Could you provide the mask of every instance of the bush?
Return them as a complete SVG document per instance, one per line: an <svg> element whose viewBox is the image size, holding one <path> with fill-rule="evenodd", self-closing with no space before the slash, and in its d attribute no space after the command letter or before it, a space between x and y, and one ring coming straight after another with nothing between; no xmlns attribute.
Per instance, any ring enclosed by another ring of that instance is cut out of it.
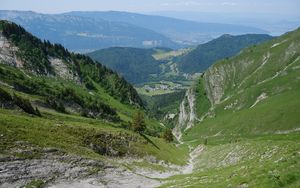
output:
<svg viewBox="0 0 300 188"><path fill-rule="evenodd" d="M0 100L1 104L3 102L8 102L13 100L10 94L11 93L9 93L5 90L1 88L0 89Z"/></svg>
<svg viewBox="0 0 300 188"><path fill-rule="evenodd" d="M57 100L56 99L52 97L48 97L46 100L47 104L49 105L55 110L59 112L66 113L66 112L65 108L61 101Z"/></svg>
<svg viewBox="0 0 300 188"><path fill-rule="evenodd" d="M168 130L167 128L163 134L163 138L168 142L172 142L174 139L174 137L172 133L171 129L168 128Z"/></svg>
<svg viewBox="0 0 300 188"><path fill-rule="evenodd" d="M146 127L146 126L143 113L139 110L134 116L133 118L132 127L135 132L141 133L145 131Z"/></svg>

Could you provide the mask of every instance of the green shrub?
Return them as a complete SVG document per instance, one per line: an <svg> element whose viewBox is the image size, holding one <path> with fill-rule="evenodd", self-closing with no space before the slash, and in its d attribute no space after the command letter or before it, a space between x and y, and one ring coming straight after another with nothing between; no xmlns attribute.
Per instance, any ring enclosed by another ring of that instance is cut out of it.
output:
<svg viewBox="0 0 300 188"><path fill-rule="evenodd" d="M142 133L146 130L146 126L144 118L144 115L140 109L134 116L133 118L132 127L135 132Z"/></svg>
<svg viewBox="0 0 300 188"><path fill-rule="evenodd" d="M13 100L10 94L11 93L9 93L5 90L1 88L0 89L0 100L1 104L3 102L8 102Z"/></svg>
<svg viewBox="0 0 300 188"><path fill-rule="evenodd" d="M168 142L172 142L174 139L174 137L172 133L171 128L170 130L169 128L165 130L163 134L163 138Z"/></svg>
<svg viewBox="0 0 300 188"><path fill-rule="evenodd" d="M66 110L64 106L61 101L57 100L53 97L48 97L46 100L46 102L49 106L50 104L50 107L59 112L66 113Z"/></svg>

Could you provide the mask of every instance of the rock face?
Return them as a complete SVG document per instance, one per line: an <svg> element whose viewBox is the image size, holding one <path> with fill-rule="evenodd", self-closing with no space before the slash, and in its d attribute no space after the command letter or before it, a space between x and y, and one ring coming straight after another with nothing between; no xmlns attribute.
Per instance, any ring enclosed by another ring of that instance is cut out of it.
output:
<svg viewBox="0 0 300 188"><path fill-rule="evenodd" d="M180 109L179 114L178 121L176 125L173 130L173 135L178 139L176 140L180 140L182 135L182 131L184 131L192 127L194 122L197 118L196 119L195 108L195 94L193 89L191 88L187 90L184 98L180 105Z"/></svg>
<svg viewBox="0 0 300 188"><path fill-rule="evenodd" d="M76 82L76 83L80 83L80 79L78 75L78 73L70 71L70 70L66 64L64 63L62 59L50 57L48 58L50 62L52 67L53 67L56 74L57 75L62 78L66 80L72 80Z"/></svg>
<svg viewBox="0 0 300 188"><path fill-rule="evenodd" d="M4 37L2 33L0 31L0 63L5 64L19 68L23 68L24 62L17 57L16 53L18 52L18 48ZM80 78L76 72L70 70L66 64L64 63L62 59L52 57L48 57L49 62L50 62L52 67L54 68L55 74L62 78L66 80L70 80L74 81L78 83L80 82Z"/></svg>
<svg viewBox="0 0 300 188"><path fill-rule="evenodd" d="M5 64L7 64L11 66L19 67L23 67L23 62L16 57L16 53L18 50L18 48L16 47L4 37L2 33L0 31L0 63Z"/></svg>
<svg viewBox="0 0 300 188"><path fill-rule="evenodd" d="M225 84L226 74L225 70L229 68L229 67L222 66L220 67L212 67L207 70L204 75L205 83L205 87L207 91L208 95L207 95L210 100L213 103L211 104L216 104L220 102L222 95L223 97L224 91L224 87L223 87Z"/></svg>
<svg viewBox="0 0 300 188"><path fill-rule="evenodd" d="M276 78L287 74L288 69L293 69L293 66L296 65L300 58L299 55L300 53L299 30L289 33L277 39L270 41L259 46L247 48L240 52L240 54L232 58L222 60L212 66L204 73L205 87L207 95L213 106L223 102L238 94L243 95L244 91L257 85L265 84ZM260 94L265 92L265 95L270 95L270 92L260 91L260 93L255 93L251 98L253 104ZM245 101L250 99L244 99L245 102L237 101L237 105L245 107L251 107L249 105L241 104L247 102ZM275 95L275 92L271 93Z"/></svg>

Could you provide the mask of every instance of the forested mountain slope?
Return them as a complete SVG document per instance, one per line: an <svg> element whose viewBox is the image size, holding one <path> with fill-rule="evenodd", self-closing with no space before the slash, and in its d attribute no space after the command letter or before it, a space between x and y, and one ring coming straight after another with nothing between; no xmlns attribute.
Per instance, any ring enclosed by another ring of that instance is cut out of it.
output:
<svg viewBox="0 0 300 188"><path fill-rule="evenodd" d="M123 76L131 83L141 83L150 80L152 74L160 74L160 66L159 68L160 63L154 59L152 55L156 51L153 49L125 48L115 47L113 48L103 49L87 54L92 58L104 64L114 70L118 72Z"/></svg>
<svg viewBox="0 0 300 188"><path fill-rule="evenodd" d="M243 48L258 44L273 38L272 36L261 34L250 34L248 35L240 35L238 36L224 35L207 43L199 45L194 49L189 49L173 50L165 48L142 49L134 48L117 47L98 50L87 54L90 57L104 64L123 75L130 83L137 84L151 81L166 80L186 80L189 75L205 71L210 66L217 61L227 57L230 57L239 53Z"/></svg>
<svg viewBox="0 0 300 188"><path fill-rule="evenodd" d="M256 45L265 41L272 39L272 37L268 35L260 34L250 34L234 36L226 34L218 38L198 46L193 50L189 53L182 57L177 60L179 70L183 72L189 73L202 72L206 70L210 66L217 61L226 58L228 58L235 55L245 48L254 45Z"/></svg>

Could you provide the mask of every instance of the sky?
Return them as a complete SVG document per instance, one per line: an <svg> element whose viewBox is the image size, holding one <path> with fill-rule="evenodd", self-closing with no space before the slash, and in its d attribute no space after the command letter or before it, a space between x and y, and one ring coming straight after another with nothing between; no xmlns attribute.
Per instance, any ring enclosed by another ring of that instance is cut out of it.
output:
<svg viewBox="0 0 300 188"><path fill-rule="evenodd" d="M279 13L289 15L295 15L300 17L300 0L0 0L0 9L5 10L30 10L43 13L58 13L76 10L87 11L101 11L112 10L136 12L172 11L182 11L205 12L215 12L246 13L265 13L274 14Z"/></svg>

